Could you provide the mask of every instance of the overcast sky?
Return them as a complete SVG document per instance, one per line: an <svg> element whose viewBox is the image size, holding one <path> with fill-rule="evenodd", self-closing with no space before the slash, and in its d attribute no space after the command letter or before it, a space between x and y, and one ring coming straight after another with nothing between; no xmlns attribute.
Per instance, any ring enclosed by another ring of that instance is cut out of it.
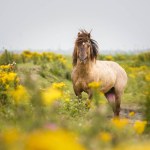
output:
<svg viewBox="0 0 150 150"><path fill-rule="evenodd" d="M127 50L140 49L145 49L150 48L150 0L0 0L0 49L6 48L9 49L54 49L52 50L62 49L66 50L72 48L78 32L81 27L89 31L92 29L92 36L98 43L101 50L108 49L114 50L117 49Z"/></svg>

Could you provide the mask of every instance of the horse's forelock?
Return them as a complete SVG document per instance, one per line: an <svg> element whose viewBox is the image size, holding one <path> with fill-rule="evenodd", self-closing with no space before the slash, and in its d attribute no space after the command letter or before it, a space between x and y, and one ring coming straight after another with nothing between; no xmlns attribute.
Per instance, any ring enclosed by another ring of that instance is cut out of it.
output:
<svg viewBox="0 0 150 150"><path fill-rule="evenodd" d="M79 31L78 36L76 40L76 44L78 45L82 43L83 42L88 42L86 41L90 40L90 33L89 33L85 30L80 30L80 33Z"/></svg>

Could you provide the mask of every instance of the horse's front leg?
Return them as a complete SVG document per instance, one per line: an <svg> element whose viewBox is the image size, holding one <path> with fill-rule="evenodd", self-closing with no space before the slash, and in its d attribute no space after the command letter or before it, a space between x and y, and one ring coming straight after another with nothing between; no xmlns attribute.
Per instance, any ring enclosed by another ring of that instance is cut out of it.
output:
<svg viewBox="0 0 150 150"><path fill-rule="evenodd" d="M77 96L79 101L81 101L82 97L82 96L81 92L77 92L76 95Z"/></svg>
<svg viewBox="0 0 150 150"><path fill-rule="evenodd" d="M91 102L93 95L92 91L89 89L85 92L88 94L88 100L87 100L85 105L90 108Z"/></svg>
<svg viewBox="0 0 150 150"><path fill-rule="evenodd" d="M82 95L80 91L75 91L76 96L77 96L79 101L81 101L82 97Z"/></svg>
<svg viewBox="0 0 150 150"><path fill-rule="evenodd" d="M91 102L93 95L93 93L91 89L90 88L87 92L88 96L88 98Z"/></svg>
<svg viewBox="0 0 150 150"><path fill-rule="evenodd" d="M82 93L80 89L79 89L74 86L73 87L74 91L76 96L77 96L79 101L81 101L82 97L81 93Z"/></svg>

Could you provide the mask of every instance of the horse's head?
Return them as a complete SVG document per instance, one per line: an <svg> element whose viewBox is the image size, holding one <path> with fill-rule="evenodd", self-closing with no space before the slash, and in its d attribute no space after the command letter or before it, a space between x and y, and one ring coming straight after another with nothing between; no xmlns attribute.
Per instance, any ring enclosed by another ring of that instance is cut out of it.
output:
<svg viewBox="0 0 150 150"><path fill-rule="evenodd" d="M97 42L95 40L91 39L90 33L86 32L88 31L82 30L78 33L78 36L75 42L75 45L73 55L73 64L74 66L78 63L76 62L79 62L84 64L89 61L94 61L97 57L98 53L98 49Z"/></svg>

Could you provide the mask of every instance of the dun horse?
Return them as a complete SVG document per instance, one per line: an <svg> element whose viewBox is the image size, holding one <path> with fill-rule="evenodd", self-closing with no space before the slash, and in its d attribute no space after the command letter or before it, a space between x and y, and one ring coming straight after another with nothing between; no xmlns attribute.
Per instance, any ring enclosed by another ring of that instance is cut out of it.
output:
<svg viewBox="0 0 150 150"><path fill-rule="evenodd" d="M81 94L83 91L87 93L90 100L92 97L92 91L89 87L88 84L91 82L101 82L101 84L100 91L104 93L108 101L111 105L115 116L119 116L121 99L123 93L126 85L127 83L127 75L125 71L120 65L115 62L111 61L100 61L95 59L97 59L98 51L98 46L96 41L92 39L91 38L91 34L84 30L81 30L78 34L78 36L75 42L74 50L73 55L73 65L72 78L74 91L76 95L80 98L81 98Z"/></svg>

